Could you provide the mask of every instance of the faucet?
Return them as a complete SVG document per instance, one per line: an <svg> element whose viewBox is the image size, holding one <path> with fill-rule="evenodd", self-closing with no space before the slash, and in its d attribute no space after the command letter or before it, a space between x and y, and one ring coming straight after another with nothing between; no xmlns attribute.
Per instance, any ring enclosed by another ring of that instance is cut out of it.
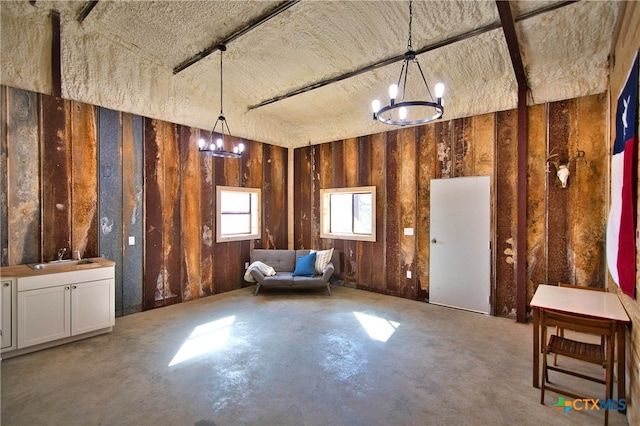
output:
<svg viewBox="0 0 640 426"><path fill-rule="evenodd" d="M67 248L66 247L61 249L58 252L58 261L61 261L63 257L66 252Z"/></svg>

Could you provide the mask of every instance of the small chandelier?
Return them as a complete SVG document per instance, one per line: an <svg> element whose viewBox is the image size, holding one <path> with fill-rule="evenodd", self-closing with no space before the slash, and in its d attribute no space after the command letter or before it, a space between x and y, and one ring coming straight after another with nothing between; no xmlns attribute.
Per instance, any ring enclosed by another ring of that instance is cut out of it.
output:
<svg viewBox="0 0 640 426"><path fill-rule="evenodd" d="M390 85L389 90L390 103L382 108L380 101L376 99L372 103L373 119L388 124L401 126L422 124L427 123L442 117L444 110L442 97L444 92L444 85L440 83L435 84L435 101L434 99L425 78L412 46L412 35L411 31L412 21L412 0L409 3L409 30L407 50L405 54L397 84ZM428 96L428 100L406 100L406 89L410 63L413 63L416 65ZM396 101L400 87L401 90L399 102Z"/></svg>
<svg viewBox="0 0 640 426"><path fill-rule="evenodd" d="M226 47L223 43L218 46L220 53L220 114L217 119L211 132L208 142L203 139L199 139L198 147L200 152L210 156L229 158L240 158L244 149L244 145L241 143L234 145L232 150L230 151L225 150L225 126L228 137L231 138L231 135L228 124L223 112L223 83L222 56L222 52L226 51ZM219 122L221 129L220 136L214 144L213 139L213 135Z"/></svg>

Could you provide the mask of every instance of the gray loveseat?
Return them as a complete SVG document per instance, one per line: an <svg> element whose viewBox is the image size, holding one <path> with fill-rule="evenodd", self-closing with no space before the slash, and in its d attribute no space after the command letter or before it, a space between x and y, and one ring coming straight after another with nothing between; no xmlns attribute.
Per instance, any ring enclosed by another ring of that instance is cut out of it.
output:
<svg viewBox="0 0 640 426"><path fill-rule="evenodd" d="M251 251L250 256L250 262L261 262L272 267L275 270L276 274L272 276L265 276L257 269L251 269L250 273L258 285L253 295L256 295L262 286L284 287L289 286L315 286L320 285L325 286L331 296L330 282L331 276L340 274L340 252L336 250L333 251L331 260L327 265L322 274L317 274L313 277L297 276L292 276L296 266L296 261L299 256L303 256L309 254L310 250L281 250L273 249L269 250L261 249L256 249Z"/></svg>

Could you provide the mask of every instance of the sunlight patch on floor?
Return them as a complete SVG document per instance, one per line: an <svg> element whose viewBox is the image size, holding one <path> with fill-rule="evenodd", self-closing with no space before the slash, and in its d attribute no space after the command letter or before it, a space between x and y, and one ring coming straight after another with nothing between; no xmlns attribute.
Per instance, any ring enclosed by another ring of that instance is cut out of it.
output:
<svg viewBox="0 0 640 426"><path fill-rule="evenodd" d="M235 320L235 315L200 325L195 328L189 337L181 347L170 363L169 367L222 347L226 342L231 330L231 326Z"/></svg>
<svg viewBox="0 0 640 426"><path fill-rule="evenodd" d="M354 314L370 337L375 340L385 342L388 340L398 327L400 323L384 319L376 316L354 311Z"/></svg>

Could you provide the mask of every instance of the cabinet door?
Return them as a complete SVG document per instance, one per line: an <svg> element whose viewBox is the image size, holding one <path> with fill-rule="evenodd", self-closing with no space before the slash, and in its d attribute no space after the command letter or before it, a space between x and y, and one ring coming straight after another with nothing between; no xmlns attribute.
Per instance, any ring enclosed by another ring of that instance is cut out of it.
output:
<svg viewBox="0 0 640 426"><path fill-rule="evenodd" d="M76 335L108 327L115 325L114 281L110 279L74 284L71 285L72 290L71 305L72 335Z"/></svg>
<svg viewBox="0 0 640 426"><path fill-rule="evenodd" d="M70 286L59 286L48 288L18 292L18 349L66 337L71 336L70 311Z"/></svg>
<svg viewBox="0 0 640 426"><path fill-rule="evenodd" d="M3 281L0 283L1 313L1 322L0 326L1 330L0 340L1 342L0 349L11 347L13 344L12 328L13 324L12 318L13 312L13 281Z"/></svg>

